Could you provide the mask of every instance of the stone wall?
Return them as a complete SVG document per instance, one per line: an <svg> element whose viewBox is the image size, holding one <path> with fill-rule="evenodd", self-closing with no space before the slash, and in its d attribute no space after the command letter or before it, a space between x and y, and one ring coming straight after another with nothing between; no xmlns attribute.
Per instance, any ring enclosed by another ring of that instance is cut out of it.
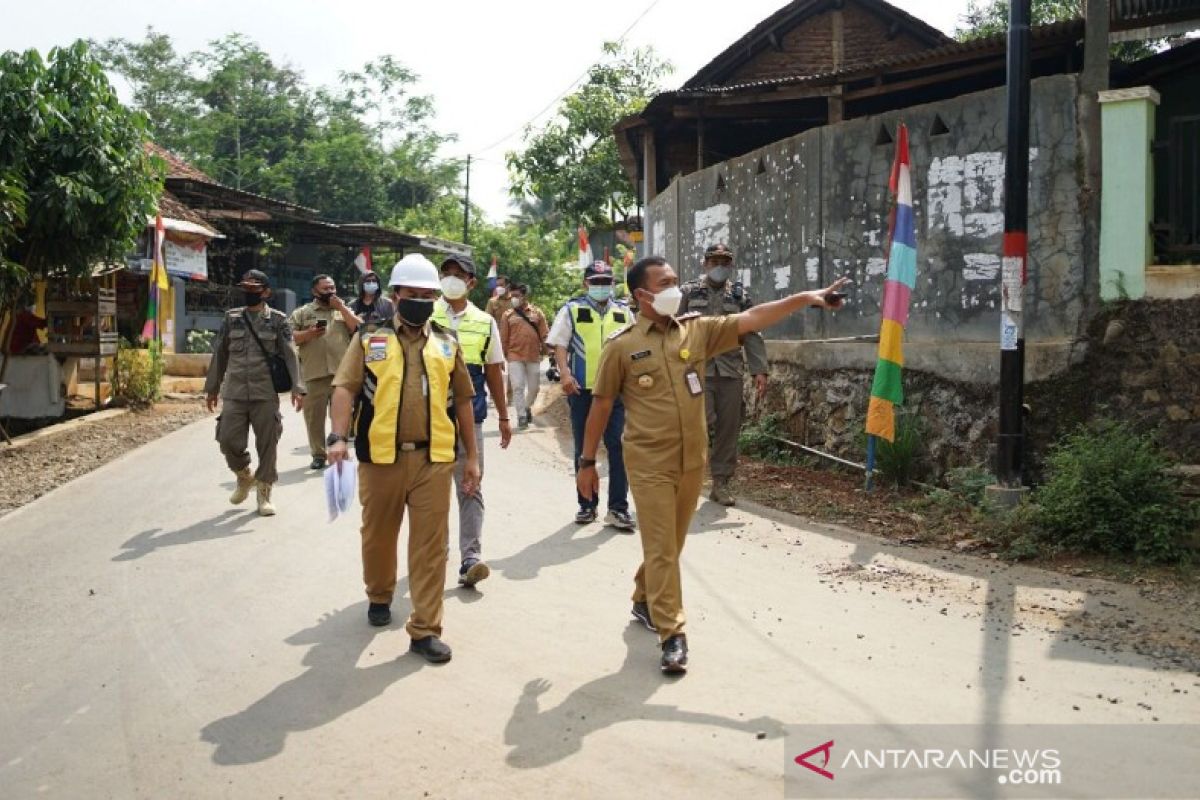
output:
<svg viewBox="0 0 1200 800"><path fill-rule="evenodd" d="M663 254L687 277L695 274L705 246L723 240L737 250L740 278L759 301L825 285L837 276L848 275L856 280L846 312L800 315L769 333L780 339L816 339L878 333L885 267L885 251L890 200L887 189L897 123L906 122L910 132L915 214L918 228L918 281L907 338L913 341L995 342L999 333L999 274L1002 230L1005 121L1003 88L815 129L676 180L647 208L647 251ZM1030 284L1026 293L1027 339L1065 342L1078 334L1086 308L1075 105L1078 89L1074 75L1035 80L1031 107L1030 234Z"/></svg>
<svg viewBox="0 0 1200 800"><path fill-rule="evenodd" d="M1028 376L1027 390L1030 476L1037 479L1048 446L1081 423L1102 416L1128 421L1141 430L1155 430L1168 453L1182 464L1200 464L1200 297L1178 301L1146 300L1109 305L1092 320L1085 335L1074 347L1074 357L1059 370L1040 368ZM754 412L779 414L795 440L859 461L863 458L861 432L873 372L861 358L783 353L773 346L771 391ZM991 465L997 432L997 394L994 383L979 383L963 372L949 379L918 368L905 370L907 408L920 418L927 434L929 465L935 475L955 466Z"/></svg>

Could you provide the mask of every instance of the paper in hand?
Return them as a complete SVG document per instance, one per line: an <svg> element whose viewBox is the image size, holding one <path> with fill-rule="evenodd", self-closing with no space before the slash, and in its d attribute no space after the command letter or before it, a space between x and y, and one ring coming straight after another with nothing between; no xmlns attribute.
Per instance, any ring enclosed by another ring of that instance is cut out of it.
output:
<svg viewBox="0 0 1200 800"><path fill-rule="evenodd" d="M324 476L325 492L329 521L333 522L340 514L349 511L357 488L356 471L356 465L348 460L329 465L326 469Z"/></svg>

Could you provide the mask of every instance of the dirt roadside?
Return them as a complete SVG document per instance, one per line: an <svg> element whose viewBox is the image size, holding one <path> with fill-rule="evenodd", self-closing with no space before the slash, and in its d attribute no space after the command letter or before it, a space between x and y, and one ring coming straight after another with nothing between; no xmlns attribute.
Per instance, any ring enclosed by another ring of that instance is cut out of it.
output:
<svg viewBox="0 0 1200 800"><path fill-rule="evenodd" d="M159 403L149 408L72 426L60 432L44 434L34 441L15 447L0 444L0 515L6 514L132 450L208 415L200 400Z"/></svg>

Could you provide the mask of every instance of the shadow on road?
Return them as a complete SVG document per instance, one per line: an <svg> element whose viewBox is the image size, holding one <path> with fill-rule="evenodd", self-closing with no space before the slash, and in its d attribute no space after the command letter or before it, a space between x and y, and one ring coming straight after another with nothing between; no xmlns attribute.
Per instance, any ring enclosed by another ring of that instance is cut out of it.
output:
<svg viewBox="0 0 1200 800"><path fill-rule="evenodd" d="M625 661L617 672L593 680L575 689L556 707L541 709L539 698L552 687L548 680L536 679L527 683L505 728L505 743L513 748L506 757L508 764L520 768L538 768L547 766L579 752L587 736L617 723L636 720L649 720L719 727L748 732L765 731L772 739L784 735L783 723L770 717L742 720L707 713L686 711L672 705L649 703L650 698L665 682L658 668L659 652L654 635L635 623L629 623L623 635L627 650Z"/></svg>
<svg viewBox="0 0 1200 800"><path fill-rule="evenodd" d="M369 627L365 619L366 603L362 602L326 615L315 625L288 638L287 643L299 646L313 645L304 658L305 672L279 686L244 710L208 724L201 732L200 739L216 746L211 760L220 765L240 765L265 761L281 753L289 733L319 728L380 696L389 686L422 668L426 662L412 653L371 667L359 668L357 663L379 629ZM394 621L403 621L411 610L400 596L406 587L398 585L393 610Z"/></svg>
<svg viewBox="0 0 1200 800"><path fill-rule="evenodd" d="M614 529L603 527L588 536L578 536L588 528L571 522L548 537L531 544L515 554L506 558L488 562L493 571L502 571L505 578L513 580L529 580L537 577L542 568L566 564L596 552L604 543L618 536Z"/></svg>
<svg viewBox="0 0 1200 800"><path fill-rule="evenodd" d="M323 476L323 470L311 470L307 466L279 472L274 487L286 486L301 483L309 479L320 480ZM221 484L221 488L231 491L236 487L236 480L227 480ZM254 496L252 491L251 496L251 502Z"/></svg>
<svg viewBox="0 0 1200 800"><path fill-rule="evenodd" d="M258 517L252 506L248 509L230 508L216 516L175 531L163 532L156 528L139 533L122 544L122 552L113 557L112 561L127 561L139 559L161 548L226 538L251 532L246 525Z"/></svg>

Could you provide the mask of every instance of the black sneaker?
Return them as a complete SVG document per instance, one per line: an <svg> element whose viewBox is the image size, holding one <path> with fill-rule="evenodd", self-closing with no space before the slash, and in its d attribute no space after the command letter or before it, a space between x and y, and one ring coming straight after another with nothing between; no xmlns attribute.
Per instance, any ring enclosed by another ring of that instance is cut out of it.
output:
<svg viewBox="0 0 1200 800"><path fill-rule="evenodd" d="M485 579L490 575L490 569L487 564L478 559L468 559L462 563L459 573L458 584L466 588L473 588L476 584Z"/></svg>
<svg viewBox="0 0 1200 800"><path fill-rule="evenodd" d="M683 634L677 634L668 638L662 645L661 671L666 674L682 674L687 672L688 653L686 638Z"/></svg>
<svg viewBox="0 0 1200 800"><path fill-rule="evenodd" d="M644 626L648 630L652 632L657 632L657 628L652 622L647 602L634 602L631 612L632 616Z"/></svg>
<svg viewBox="0 0 1200 800"><path fill-rule="evenodd" d="M324 468L326 464L326 456L314 456L309 468L312 470L320 470Z"/></svg>
<svg viewBox="0 0 1200 800"><path fill-rule="evenodd" d="M381 627L389 625L391 621L391 613L389 604L379 603L370 603L367 615L368 621L372 626Z"/></svg>
<svg viewBox="0 0 1200 800"><path fill-rule="evenodd" d="M436 636L431 635L418 639L411 640L410 651L423 657L431 663L445 663L452 659L452 649Z"/></svg>
<svg viewBox="0 0 1200 800"><path fill-rule="evenodd" d="M605 519L605 524L616 528L624 532L633 532L635 525L633 518L627 511L613 510L609 510Z"/></svg>
<svg viewBox="0 0 1200 800"><path fill-rule="evenodd" d="M574 519L576 524L588 524L596 521L598 515L596 508L580 508L576 514Z"/></svg>
<svg viewBox="0 0 1200 800"><path fill-rule="evenodd" d="M532 410L527 410L525 417L526 419L526 424L528 425L532 424L533 415Z"/></svg>

